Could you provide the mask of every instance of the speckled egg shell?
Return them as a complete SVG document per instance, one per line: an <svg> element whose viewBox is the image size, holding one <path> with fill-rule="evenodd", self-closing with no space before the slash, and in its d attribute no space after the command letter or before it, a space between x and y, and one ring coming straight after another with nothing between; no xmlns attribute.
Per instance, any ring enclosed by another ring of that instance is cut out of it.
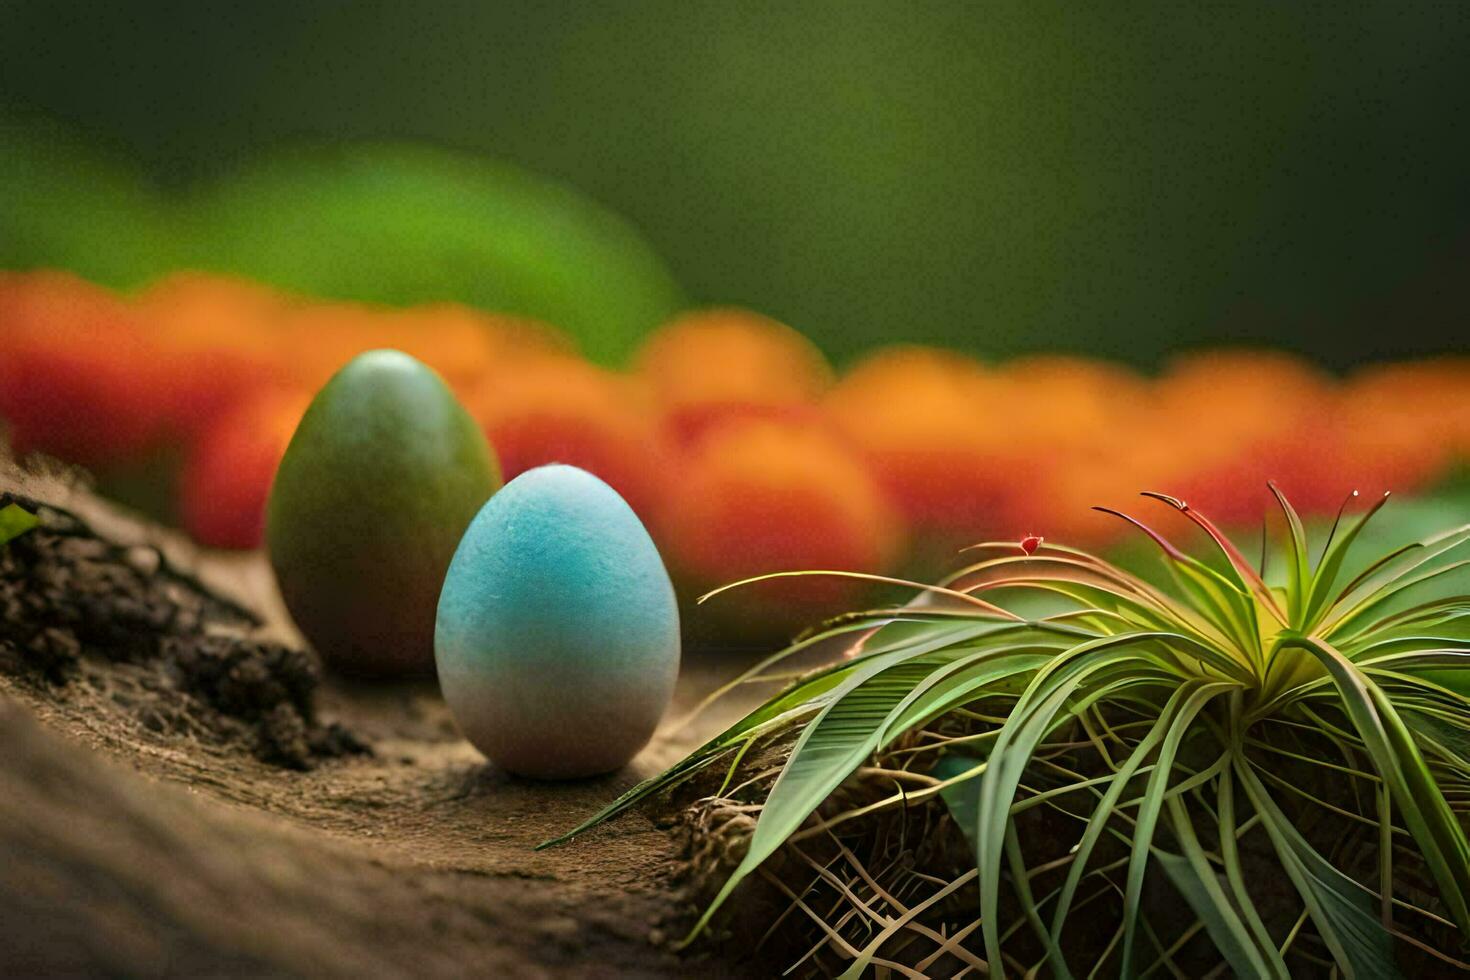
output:
<svg viewBox="0 0 1470 980"><path fill-rule="evenodd" d="M515 774L548 779L581 777L611 771L625 764L649 741L671 698L679 666L680 632L675 594L662 561L643 524L619 495L600 479L573 466L551 465L529 470L510 482L483 507L468 528L450 565L438 605L435 652L442 691L464 735L495 764Z"/></svg>

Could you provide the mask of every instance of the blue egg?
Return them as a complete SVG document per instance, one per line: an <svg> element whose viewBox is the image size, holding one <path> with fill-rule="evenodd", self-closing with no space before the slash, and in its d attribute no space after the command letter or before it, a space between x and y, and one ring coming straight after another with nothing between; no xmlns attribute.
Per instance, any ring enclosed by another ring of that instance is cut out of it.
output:
<svg viewBox="0 0 1470 980"><path fill-rule="evenodd" d="M571 778L607 772L626 764L649 740L671 699L679 666L680 634L676 596L658 551L639 518L611 487L586 471L566 465L549 465L525 472L507 484L486 503L468 527L449 566L436 613L435 654L442 692L463 734L494 763L510 772L538 778Z"/></svg>

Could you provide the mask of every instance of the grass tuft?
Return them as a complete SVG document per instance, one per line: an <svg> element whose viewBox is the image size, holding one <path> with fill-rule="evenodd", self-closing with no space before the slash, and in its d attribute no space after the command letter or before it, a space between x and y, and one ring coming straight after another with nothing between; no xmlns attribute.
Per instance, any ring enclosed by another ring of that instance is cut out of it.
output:
<svg viewBox="0 0 1470 980"><path fill-rule="evenodd" d="M984 557L937 584L907 583L918 595L910 605L849 614L758 665L731 685L780 677L788 659L822 642L844 643L846 654L798 680L664 773L635 788L554 844L710 770L724 781L695 811L739 815L741 848L722 848L727 873L688 938L698 936L743 880L763 878L813 940L797 968L856 976L875 966L912 976L959 973L1146 976L1154 974L1282 977L1331 970L1348 977L1395 976L1406 963L1466 968L1459 951L1470 932L1470 597L1416 598L1419 588L1462 564L1444 558L1470 539L1470 525L1394 549L1348 579L1349 550L1387 496L1350 518L1351 496L1312 560L1305 526L1284 496L1272 486L1285 526L1280 560L1253 566L1216 525L1175 497L1145 494L1186 517L1213 547L1194 557L1129 515L1118 514L1160 546L1164 575L1142 578L1088 553L1036 539L976 546Z"/></svg>

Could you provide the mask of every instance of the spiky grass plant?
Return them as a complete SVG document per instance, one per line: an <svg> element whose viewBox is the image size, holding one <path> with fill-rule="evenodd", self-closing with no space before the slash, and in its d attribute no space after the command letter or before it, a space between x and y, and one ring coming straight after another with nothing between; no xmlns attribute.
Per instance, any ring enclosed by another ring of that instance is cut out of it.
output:
<svg viewBox="0 0 1470 980"><path fill-rule="evenodd" d="M1301 518L1272 486L1286 524L1278 561L1268 570L1265 532L1258 568L1207 519L1173 497L1149 493L1196 524L1212 544L1209 561L1189 556L1150 528L1122 514L1161 549L1173 586L1150 582L1086 552L1034 541L977 545L985 559L922 591L921 602L845 616L752 669L736 683L772 677L800 651L846 637L847 654L800 679L667 771L637 786L561 841L705 771L728 773L715 798L724 798L753 746L785 738L774 776L745 779L744 793L764 794L748 847L694 928L697 934L736 887L782 848L827 832L859 871L842 880L822 871L846 912L816 913L801 889L782 889L818 920L850 976L878 963L916 977L946 953L961 970L1134 976L1165 968L1181 976L1188 948L1193 970L1284 978L1314 970L1354 977L1392 976L1405 949L1439 967L1461 967L1456 948L1470 932L1470 854L1464 826L1470 807L1470 702L1458 677L1470 678L1470 597L1411 602L1412 591L1464 563L1439 559L1470 538L1470 525L1395 549L1340 584L1350 547L1383 499L1353 519L1340 512L1314 564ZM921 806L944 804L974 851L970 871L948 882L931 875L927 898L905 898L867 873L836 832ZM940 906L951 918L937 929L918 924ZM881 793L853 790L876 773ZM939 953L915 954L917 934ZM967 889L968 917L952 917Z"/></svg>

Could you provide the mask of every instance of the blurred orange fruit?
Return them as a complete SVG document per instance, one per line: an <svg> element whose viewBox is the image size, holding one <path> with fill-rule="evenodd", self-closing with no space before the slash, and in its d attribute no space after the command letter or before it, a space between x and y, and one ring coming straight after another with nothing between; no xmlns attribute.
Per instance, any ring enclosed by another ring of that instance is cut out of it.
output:
<svg viewBox="0 0 1470 980"><path fill-rule="evenodd" d="M1151 445L1140 436L1154 409L1154 394L1147 380L1128 368L1105 361L1060 355L1035 355L1008 361L997 372L1005 387L1001 396L1009 407L1003 429L1008 440L1034 458L1030 475L1039 482L1033 488L1016 488L1021 501L1012 510L1016 524L1051 536L1054 540L1077 546L1098 547L1120 534L1118 523L1091 508L1129 502L1149 483Z"/></svg>
<svg viewBox="0 0 1470 980"><path fill-rule="evenodd" d="M1033 356L990 367L953 352L915 347L878 350L836 383L826 359L805 336L774 320L743 309L693 310L649 336L628 376L580 361L567 337L547 325L446 303L398 308L296 297L240 278L198 272L175 272L128 299L63 272L0 272L0 414L18 450L42 449L116 476L130 461L156 468L167 444L187 447L179 494L187 526L205 544L254 547L271 477L310 394L353 356L375 347L402 349L437 370L465 401L494 442L507 478L546 462L567 462L593 471L617 489L654 529L684 583L700 589L766 571L818 567L873 571L891 567L906 537L953 564L955 546L987 538L1018 540L1029 533L1090 548L1107 544L1124 526L1089 510L1094 503L1134 510L1139 489L1171 492L1225 525L1256 521L1270 504L1263 484L1274 479L1305 514L1331 514L1349 490L1421 490L1470 457L1470 357L1365 367L1344 383L1283 352L1227 350L1181 356L1154 382L1107 362L1059 355ZM794 580L720 599L720 604L781 630L855 601L862 590L849 583Z"/></svg>
<svg viewBox="0 0 1470 980"><path fill-rule="evenodd" d="M400 349L433 368L458 392L474 386L487 373L527 358L568 353L571 342L553 328L528 319L487 314L457 304L445 303L398 309L358 303L332 302L309 304L291 312L281 325L291 349L295 378L310 387L320 387L345 363L366 350L385 348Z"/></svg>
<svg viewBox="0 0 1470 980"><path fill-rule="evenodd" d="M279 321L289 310L303 305L306 301L250 280L227 275L195 271L179 271L157 280L137 294L136 305L145 327L170 344L186 350L218 347L236 350L261 358L281 359Z"/></svg>
<svg viewBox="0 0 1470 980"><path fill-rule="evenodd" d="M951 352L917 347L900 347L880 351L861 362L837 384L823 404L827 418L857 452L912 525L941 539L946 547L971 543L990 536L1018 537L1030 532L1047 533L1037 522L1046 516L1047 504L1040 496L1047 473L1056 463L1031 447L1025 433L1024 409L1015 397L1025 387L992 371L973 360Z"/></svg>
<svg viewBox="0 0 1470 980"><path fill-rule="evenodd" d="M157 346L144 334L130 305L112 292L60 271L30 272L0 272L0 415L8 424L11 439L17 451L41 450L88 466L106 466L127 461L157 446L168 416L167 370Z"/></svg>
<svg viewBox="0 0 1470 980"><path fill-rule="evenodd" d="M266 504L275 472L312 397L305 389L264 389L251 395L210 423L189 448L179 479L179 506L185 528L198 543L214 547L242 549L257 548L263 537Z"/></svg>
<svg viewBox="0 0 1470 980"><path fill-rule="evenodd" d="M516 370L495 371L465 394L466 407L484 428L497 454L506 480L534 467L550 463L568 463L594 473L619 492L645 521L652 520L667 484L657 420L646 390L636 380L570 357L527 358Z"/></svg>
<svg viewBox="0 0 1470 980"><path fill-rule="evenodd" d="M1343 391L1337 419L1342 439L1343 468L1362 475L1373 485L1400 492L1420 491L1451 467L1470 459L1470 357L1444 357L1422 361L1382 365L1363 369L1350 378Z"/></svg>
<svg viewBox="0 0 1470 980"><path fill-rule="evenodd" d="M258 283L233 277L199 272L179 272L161 279L136 296L138 321L161 348L168 365L173 399L171 428L187 440L210 426L216 418L262 387L281 384L291 373L281 322L287 311L302 302Z"/></svg>
<svg viewBox="0 0 1470 980"><path fill-rule="evenodd" d="M1157 382L1158 410L1153 437L1164 440L1171 456L1156 488L1180 498L1219 524L1255 524L1273 507L1266 485L1273 480L1300 511L1311 513L1332 513L1352 489L1383 489L1364 485L1357 475L1345 472L1339 451L1340 435L1334 422L1339 395L1334 379L1294 356L1276 351L1221 350L1180 357Z"/></svg>
<svg viewBox="0 0 1470 980"><path fill-rule="evenodd" d="M678 580L700 591L735 580L776 571L818 569L880 573L892 568L905 536L901 520L857 456L833 436L817 428L762 420L725 424L679 458L677 465L677 492L670 495L658 531ZM860 581L814 576L746 587L716 599L711 613L733 612L749 627L782 634L848 608L866 589Z"/></svg>
<svg viewBox="0 0 1470 980"><path fill-rule="evenodd" d="M1062 355L1035 355L1010 360L998 368L997 374L1014 386L1014 396L1027 410L1015 422L1025 428L1027 437L1060 449L1105 452L1109 440L1126 436L1128 427L1144 419L1154 406L1149 382L1133 370L1108 361Z"/></svg>
<svg viewBox="0 0 1470 980"><path fill-rule="evenodd" d="M673 439L683 443L693 442L727 420L751 418L792 418L810 416L817 401L832 383L832 371L823 355L804 335L775 320L747 310L722 308L690 312L661 327L648 338L636 356L636 370L650 385Z"/></svg>

